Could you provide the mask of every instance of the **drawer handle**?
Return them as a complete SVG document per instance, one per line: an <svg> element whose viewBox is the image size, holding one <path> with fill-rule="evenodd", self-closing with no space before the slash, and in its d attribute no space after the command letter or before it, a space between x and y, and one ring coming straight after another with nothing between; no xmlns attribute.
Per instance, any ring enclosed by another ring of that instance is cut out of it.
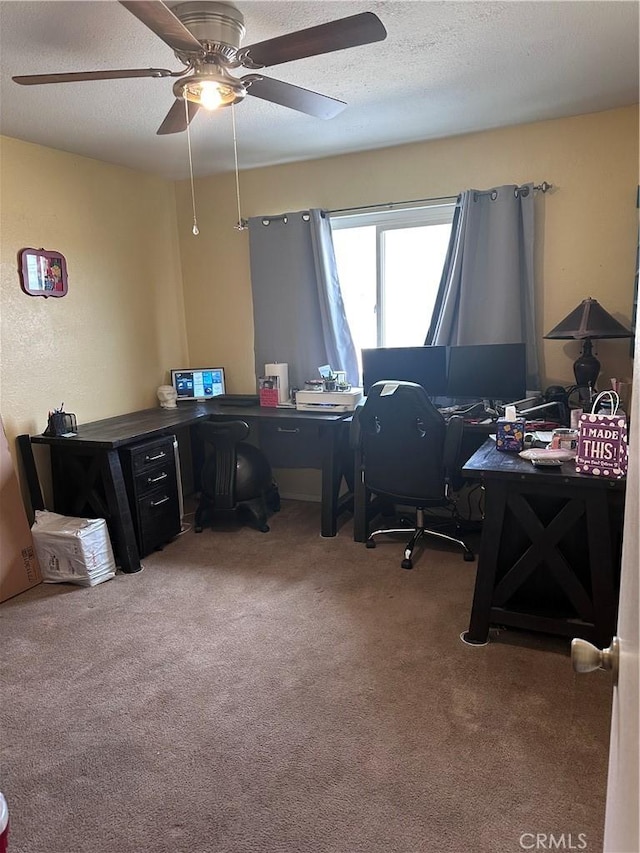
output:
<svg viewBox="0 0 640 853"><path fill-rule="evenodd" d="M287 428L277 427L277 432L295 434L300 432L300 428L285 429Z"/></svg>
<svg viewBox="0 0 640 853"><path fill-rule="evenodd" d="M156 483L165 479L168 477L168 473L164 472L158 476L154 478L150 477L147 478L147 483L150 484Z"/></svg>
<svg viewBox="0 0 640 853"><path fill-rule="evenodd" d="M150 502L150 506L152 507L156 507L161 505L169 501L170 500L170 496L166 496L161 499L157 501L153 502L155 501Z"/></svg>
<svg viewBox="0 0 640 853"><path fill-rule="evenodd" d="M164 451L154 456L145 455L145 462L155 461L161 459L162 459L167 455Z"/></svg>

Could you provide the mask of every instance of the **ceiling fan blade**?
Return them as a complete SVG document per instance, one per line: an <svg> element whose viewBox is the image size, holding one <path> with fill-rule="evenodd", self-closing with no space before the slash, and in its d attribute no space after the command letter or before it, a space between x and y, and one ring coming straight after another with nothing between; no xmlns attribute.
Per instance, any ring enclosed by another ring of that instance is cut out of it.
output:
<svg viewBox="0 0 640 853"><path fill-rule="evenodd" d="M176 99L156 133L159 135L166 135L185 131L199 110L200 105L190 101L186 101L188 112L188 122L185 113L185 101L182 99Z"/></svg>
<svg viewBox="0 0 640 853"><path fill-rule="evenodd" d="M118 0L122 5L171 47L175 50L192 52L197 51L202 53L203 49L200 43L161 0Z"/></svg>
<svg viewBox="0 0 640 853"><path fill-rule="evenodd" d="M376 42L386 38L386 30L379 18L371 12L365 12L274 38L243 48L239 53L240 60L246 68L261 68L312 56Z"/></svg>
<svg viewBox="0 0 640 853"><path fill-rule="evenodd" d="M247 84L247 93L258 98L284 106L322 119L328 119L332 118L344 110L347 105L345 102L281 81L256 75L248 75L241 80Z"/></svg>
<svg viewBox="0 0 640 853"><path fill-rule="evenodd" d="M59 83L128 78L151 77L164 77L169 76L173 73L166 69L147 68L149 69L130 69L81 72L16 76L12 77L13 81L22 85L36 85L52 83Z"/></svg>

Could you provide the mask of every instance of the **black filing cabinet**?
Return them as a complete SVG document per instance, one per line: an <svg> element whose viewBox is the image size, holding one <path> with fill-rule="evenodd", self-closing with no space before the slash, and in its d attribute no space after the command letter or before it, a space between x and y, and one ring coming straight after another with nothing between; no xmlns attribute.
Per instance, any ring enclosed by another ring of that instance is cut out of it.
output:
<svg viewBox="0 0 640 853"><path fill-rule="evenodd" d="M165 436L157 439L123 448L121 452L123 468L140 556L144 556L161 547L181 531L180 506L173 436Z"/></svg>

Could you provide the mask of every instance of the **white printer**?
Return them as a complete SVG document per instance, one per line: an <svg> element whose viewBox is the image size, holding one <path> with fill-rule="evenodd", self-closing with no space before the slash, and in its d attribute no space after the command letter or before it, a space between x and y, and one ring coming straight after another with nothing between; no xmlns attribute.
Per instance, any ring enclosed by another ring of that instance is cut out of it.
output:
<svg viewBox="0 0 640 853"><path fill-rule="evenodd" d="M296 394L296 410L301 411L311 411L345 413L353 411L363 396L363 388L352 387L348 390L342 391L338 390L330 391L322 390L299 390Z"/></svg>

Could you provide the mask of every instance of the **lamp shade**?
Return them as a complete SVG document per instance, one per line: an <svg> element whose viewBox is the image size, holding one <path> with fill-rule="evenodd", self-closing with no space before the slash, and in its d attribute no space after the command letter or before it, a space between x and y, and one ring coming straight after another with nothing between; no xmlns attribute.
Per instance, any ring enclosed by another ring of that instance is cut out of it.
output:
<svg viewBox="0 0 640 853"><path fill-rule="evenodd" d="M632 336L632 332L620 323L599 304L597 300L590 298L585 299L544 337L548 339L627 338Z"/></svg>

